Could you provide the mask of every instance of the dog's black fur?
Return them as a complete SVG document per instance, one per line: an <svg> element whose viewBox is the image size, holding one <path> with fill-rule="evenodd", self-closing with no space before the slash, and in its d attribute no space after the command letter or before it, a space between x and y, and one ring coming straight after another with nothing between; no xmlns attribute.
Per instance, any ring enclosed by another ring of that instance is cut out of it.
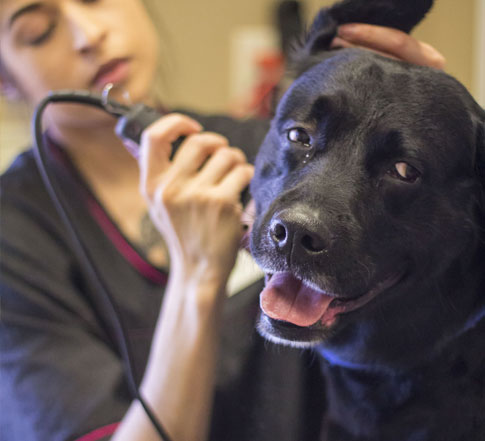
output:
<svg viewBox="0 0 485 441"><path fill-rule="evenodd" d="M381 292L358 309L337 315L335 322L328 325L320 321L306 328L261 314L259 331L271 340L299 346L313 346L321 356L328 392L328 408L321 440L332 441L485 441L485 114L461 84L441 71L389 59L365 50L354 49L330 50L329 45L339 23L358 21L396 27L408 32L430 8L432 1L348 0L319 13L302 47L297 50L290 71L293 82L276 107L274 119L256 161L256 172L251 188L257 206L251 239L251 252L267 274L288 272L309 285L340 299L355 299L377 286Z"/></svg>

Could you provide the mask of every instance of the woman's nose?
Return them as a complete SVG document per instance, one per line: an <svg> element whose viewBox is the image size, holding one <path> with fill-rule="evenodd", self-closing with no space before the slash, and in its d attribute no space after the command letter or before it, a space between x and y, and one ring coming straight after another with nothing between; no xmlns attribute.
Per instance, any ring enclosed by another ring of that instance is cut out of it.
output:
<svg viewBox="0 0 485 441"><path fill-rule="evenodd" d="M72 33L74 49L82 53L89 53L98 49L108 34L108 30L105 21L98 17L93 7L89 8L89 5L84 5L80 2L68 2L68 6L66 6L65 15Z"/></svg>

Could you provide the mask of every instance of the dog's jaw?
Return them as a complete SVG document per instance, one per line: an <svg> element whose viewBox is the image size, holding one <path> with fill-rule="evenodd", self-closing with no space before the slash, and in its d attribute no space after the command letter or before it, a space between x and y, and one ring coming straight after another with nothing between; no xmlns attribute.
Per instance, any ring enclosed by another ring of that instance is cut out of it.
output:
<svg viewBox="0 0 485 441"><path fill-rule="evenodd" d="M258 332L266 339L274 343L295 348L303 349L316 347L336 334L334 327L322 327L318 325L314 325L309 327L300 327L287 322L273 319L268 316L263 312L261 312L257 326Z"/></svg>

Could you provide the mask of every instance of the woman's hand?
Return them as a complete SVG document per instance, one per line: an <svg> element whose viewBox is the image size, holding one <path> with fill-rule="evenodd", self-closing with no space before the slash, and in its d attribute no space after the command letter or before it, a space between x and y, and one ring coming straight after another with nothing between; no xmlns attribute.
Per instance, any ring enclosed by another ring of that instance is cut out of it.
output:
<svg viewBox="0 0 485 441"><path fill-rule="evenodd" d="M196 121L179 114L170 114L160 119L144 132L141 143L139 160L141 176L141 191L148 203L152 220L165 239L169 251L173 269L183 267L185 271L208 271L224 277L228 275L234 263L239 243L243 233L240 220L242 208L239 201L241 192L248 184L253 175L253 167L247 163L246 158L241 150L229 146L227 139L215 133L201 132L202 128ZM176 153L173 162L169 160L172 142L183 134L186 138Z"/></svg>
<svg viewBox="0 0 485 441"><path fill-rule="evenodd" d="M386 56L411 63L432 67L440 69L444 69L446 61L442 54L430 45L420 41L405 33L396 29L374 25L355 23L341 25L338 30L338 36L333 39L332 47L359 47L372 50Z"/></svg>

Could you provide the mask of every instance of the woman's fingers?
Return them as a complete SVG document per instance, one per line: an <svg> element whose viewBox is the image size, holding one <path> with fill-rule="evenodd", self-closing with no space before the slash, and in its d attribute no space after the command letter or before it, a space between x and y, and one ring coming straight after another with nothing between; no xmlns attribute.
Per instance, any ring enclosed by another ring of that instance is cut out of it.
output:
<svg viewBox="0 0 485 441"><path fill-rule="evenodd" d="M419 65L424 65L436 68L443 69L445 65L446 61L442 54L430 45L419 41L407 34L399 30L381 26L356 23L341 25L338 30L338 35L331 45L334 47L360 47L376 51L381 54Z"/></svg>
<svg viewBox="0 0 485 441"><path fill-rule="evenodd" d="M186 116L179 114L170 114L160 118L160 119L148 127L142 134L138 160L140 169L140 185L142 193L146 196L150 195L154 189L157 179L170 165L170 156L172 149L172 143L181 136L186 136L200 132L202 128L200 124L194 120Z"/></svg>
<svg viewBox="0 0 485 441"><path fill-rule="evenodd" d="M444 69L446 66L446 59L439 51L429 44L424 42L418 41L422 50L421 55L423 63L422 64L437 68L438 69Z"/></svg>
<svg viewBox="0 0 485 441"><path fill-rule="evenodd" d="M399 58L395 56L388 53L364 46L356 45L358 44L351 43L339 37L335 37L332 42L331 47L332 48L357 48L366 49L383 56L394 59L398 60Z"/></svg>
<svg viewBox="0 0 485 441"><path fill-rule="evenodd" d="M244 164L247 162L246 157L241 150L233 147L222 147L213 154L207 161L197 175L196 180L199 185L215 185L219 183L234 167L240 164Z"/></svg>
<svg viewBox="0 0 485 441"><path fill-rule="evenodd" d="M254 174L254 166L247 164L239 164L232 169L229 173L227 173L217 186L218 191L222 193L233 199L239 200L241 192L248 186Z"/></svg>
<svg viewBox="0 0 485 441"><path fill-rule="evenodd" d="M190 136L184 141L176 153L173 160L173 172L181 176L190 176L197 172L213 153L224 147L228 147L228 140L224 136L210 132L206 132Z"/></svg>

